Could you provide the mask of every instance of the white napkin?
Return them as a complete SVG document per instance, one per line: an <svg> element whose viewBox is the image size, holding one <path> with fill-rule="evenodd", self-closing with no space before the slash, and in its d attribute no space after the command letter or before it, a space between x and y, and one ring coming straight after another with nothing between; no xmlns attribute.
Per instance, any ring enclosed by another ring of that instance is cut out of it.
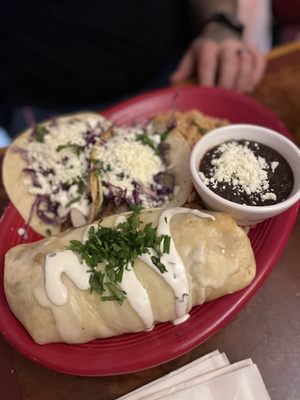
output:
<svg viewBox="0 0 300 400"><path fill-rule="evenodd" d="M173 371L165 376L142 387L118 399L122 400L184 400L188 399L214 400L271 400L258 369L251 359L244 360L230 365L225 354L218 351L214 351L193 362Z"/></svg>
<svg viewBox="0 0 300 400"><path fill-rule="evenodd" d="M178 369L173 371L166 375L130 393L119 398L118 400L138 400L142 398L147 395L150 395L164 389L164 388L181 383L198 376L225 366L230 364L225 353L221 353L217 350L214 351L205 355L198 359Z"/></svg>

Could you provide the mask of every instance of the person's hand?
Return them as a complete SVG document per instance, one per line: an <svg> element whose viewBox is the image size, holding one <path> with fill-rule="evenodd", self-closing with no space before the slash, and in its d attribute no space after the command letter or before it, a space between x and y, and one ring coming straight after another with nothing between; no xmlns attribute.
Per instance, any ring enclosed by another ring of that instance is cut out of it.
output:
<svg viewBox="0 0 300 400"><path fill-rule="evenodd" d="M237 37L226 37L223 39L208 35L203 35L195 39L191 44L183 56L176 70L172 75L170 79L171 83L175 83L193 78L196 78L198 83L205 86L217 86L242 92L252 92L261 80L263 76L266 64L266 58L253 46L245 43Z"/></svg>

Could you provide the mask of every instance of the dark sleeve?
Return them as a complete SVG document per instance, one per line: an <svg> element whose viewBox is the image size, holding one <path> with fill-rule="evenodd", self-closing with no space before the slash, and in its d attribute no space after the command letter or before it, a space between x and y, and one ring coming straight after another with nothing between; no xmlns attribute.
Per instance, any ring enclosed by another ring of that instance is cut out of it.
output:
<svg viewBox="0 0 300 400"><path fill-rule="evenodd" d="M0 70L0 90L10 103L43 105L101 102L108 100L139 87L156 74L170 54L177 41L184 8L184 1L176 0L143 0L71 1L59 0L29 1L12 0L4 3L0 26L0 47L2 60Z"/></svg>

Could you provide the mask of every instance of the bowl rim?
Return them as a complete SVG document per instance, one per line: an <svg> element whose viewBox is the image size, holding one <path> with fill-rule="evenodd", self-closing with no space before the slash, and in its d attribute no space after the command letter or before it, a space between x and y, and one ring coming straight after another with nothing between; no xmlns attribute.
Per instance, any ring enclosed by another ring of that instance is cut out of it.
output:
<svg viewBox="0 0 300 400"><path fill-rule="evenodd" d="M258 125L252 124L243 124L237 123L216 128L206 134L197 142L192 150L190 160L190 168L194 184L197 183L207 196L209 196L217 202L221 203L225 206L233 208L238 211L244 211L246 210L251 213L260 214L270 213L283 211L285 210L297 202L300 198L300 186L292 196L281 202L276 204L263 206L253 206L237 203L223 198L215 193L204 184L199 175L199 166L196 161L199 151L208 140L207 138L220 136L225 131L244 129L253 129L253 128L279 139L292 149L298 155L300 161L300 150L293 141L276 131L275 130ZM286 160L291 167L289 160ZM232 137L232 139L228 138L228 140L234 140ZM273 146L267 145L267 146L271 147ZM247 137L245 137L246 141Z"/></svg>

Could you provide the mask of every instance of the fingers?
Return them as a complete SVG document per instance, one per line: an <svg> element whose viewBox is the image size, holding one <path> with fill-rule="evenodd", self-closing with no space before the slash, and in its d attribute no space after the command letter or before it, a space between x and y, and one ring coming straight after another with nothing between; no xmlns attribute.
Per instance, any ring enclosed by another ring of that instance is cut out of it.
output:
<svg viewBox="0 0 300 400"><path fill-rule="evenodd" d="M239 66L238 67L238 72L236 77L235 86L236 91L241 92L250 92L254 86L253 73L253 56L248 50L240 53L236 52L237 57Z"/></svg>
<svg viewBox="0 0 300 400"><path fill-rule="evenodd" d="M265 57L253 46L249 45L245 45L238 39L226 39L217 42L209 38L207 39L199 38L194 40L182 59L177 69L171 77L171 82L176 82L196 77L199 84L206 86L211 86L215 85L240 92L252 92L261 80L265 71L266 63Z"/></svg>
<svg viewBox="0 0 300 400"><path fill-rule="evenodd" d="M215 84L216 77L218 65L218 45L213 41L207 41L201 42L195 46L195 57L197 65L197 74L198 82L204 86L214 86Z"/></svg>
<svg viewBox="0 0 300 400"><path fill-rule="evenodd" d="M263 77L266 68L267 62L266 57L261 53L253 46L249 46L254 58L253 80L253 82L252 91L260 83Z"/></svg>
<svg viewBox="0 0 300 400"><path fill-rule="evenodd" d="M194 58L193 49L191 46L186 52L180 62L175 72L171 75L170 79L172 83L173 83L185 80L193 77L194 73L195 62Z"/></svg>
<svg viewBox="0 0 300 400"><path fill-rule="evenodd" d="M219 46L219 78L216 83L218 86L244 93L249 93L253 91L263 77L266 61L265 63L265 58L254 46L248 45L243 45L241 41L234 39L222 41Z"/></svg>
<svg viewBox="0 0 300 400"><path fill-rule="evenodd" d="M239 74L237 78L236 86L236 90L240 92L245 92L249 93L253 91L257 86L260 82L264 74L265 69L266 65L266 58L253 46L247 44L246 51L239 53L240 63Z"/></svg>
<svg viewBox="0 0 300 400"><path fill-rule="evenodd" d="M238 77L240 66L241 68L240 61L238 56L236 47L230 43L226 46L219 48L219 76L216 84L221 87L228 89L235 89L236 87L237 75Z"/></svg>

